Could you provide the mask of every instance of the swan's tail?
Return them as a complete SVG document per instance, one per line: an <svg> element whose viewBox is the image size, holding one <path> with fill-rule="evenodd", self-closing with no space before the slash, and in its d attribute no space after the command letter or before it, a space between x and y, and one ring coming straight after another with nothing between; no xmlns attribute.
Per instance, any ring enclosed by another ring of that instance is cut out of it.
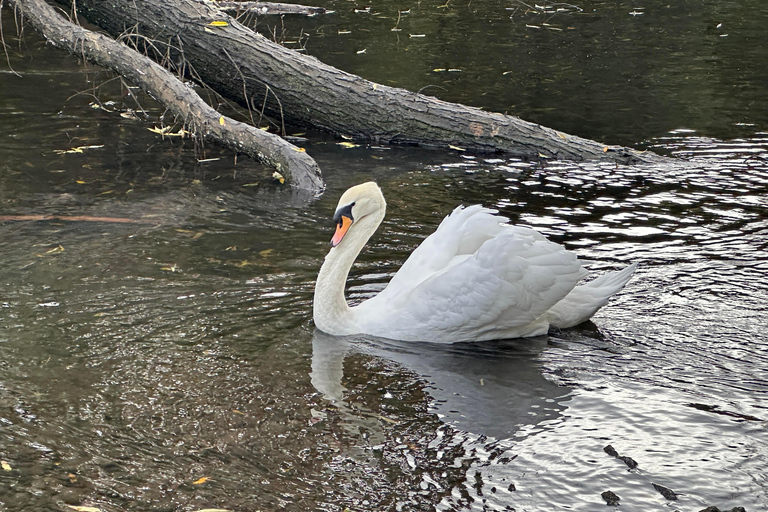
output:
<svg viewBox="0 0 768 512"><path fill-rule="evenodd" d="M607 303L610 297L622 289L632 276L637 266L636 262L619 271L606 273L591 281L576 287L565 297L551 308L546 314L550 325L561 329L571 327L588 320L603 306Z"/></svg>

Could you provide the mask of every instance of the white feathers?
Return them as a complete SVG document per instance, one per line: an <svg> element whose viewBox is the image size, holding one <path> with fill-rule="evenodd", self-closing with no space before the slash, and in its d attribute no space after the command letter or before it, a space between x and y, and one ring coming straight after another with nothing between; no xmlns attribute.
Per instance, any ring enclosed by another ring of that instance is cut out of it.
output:
<svg viewBox="0 0 768 512"><path fill-rule="evenodd" d="M331 250L321 270L316 289L314 318L316 325L327 333L341 335L363 333L392 339L449 343L541 335L546 333L550 325L563 328L572 326L587 320L627 283L635 268L634 264L619 272L609 273L583 285L576 285L586 274L575 254L528 228L506 225L507 219L497 215L496 211L476 205L456 208L413 253L381 293L351 309L343 299L343 282L354 259L377 226L352 224L343 243ZM367 185L362 195L380 194L378 188ZM357 195L354 187L344 194L346 202Z"/></svg>

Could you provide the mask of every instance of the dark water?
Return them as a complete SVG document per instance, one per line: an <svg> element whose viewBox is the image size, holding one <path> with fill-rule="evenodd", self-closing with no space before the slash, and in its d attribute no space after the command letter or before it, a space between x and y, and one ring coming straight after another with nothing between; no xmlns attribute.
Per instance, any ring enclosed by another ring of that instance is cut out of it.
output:
<svg viewBox="0 0 768 512"><path fill-rule="evenodd" d="M334 16L283 20L287 37L305 27L307 51L368 78L416 89L435 82L437 96L515 113L577 134L669 153L679 162L653 167L518 161L397 148L344 148L314 135L307 148L319 161L330 187L318 202L302 203L256 164L187 140L164 141L147 130L163 112L157 105L28 34L8 50L17 77L4 66L0 79L0 215L56 215L59 219L0 223L0 511L72 510L67 505L96 507L103 511L286 510L605 510L604 491L616 492L626 510L698 511L709 505L758 511L768 509L768 306L768 104L764 36L767 9L757 2L717 2L639 8L623 3L559 4L551 15L516 4L417 4L376 8L338 2ZM639 260L642 266L627 288L585 327L534 339L442 347L367 339L335 339L315 333L310 320L313 282L331 236L330 216L341 191L367 178L379 181L389 202L388 218L353 272L349 297L357 302L379 290L407 255L458 204L484 203L570 247L599 271ZM603 450L607 445L639 464L634 469ZM60 220L72 215L107 218L99 222ZM396 12L410 10L393 33ZM5 37L15 29L4 11ZM56 153L82 146L82 153Z"/></svg>

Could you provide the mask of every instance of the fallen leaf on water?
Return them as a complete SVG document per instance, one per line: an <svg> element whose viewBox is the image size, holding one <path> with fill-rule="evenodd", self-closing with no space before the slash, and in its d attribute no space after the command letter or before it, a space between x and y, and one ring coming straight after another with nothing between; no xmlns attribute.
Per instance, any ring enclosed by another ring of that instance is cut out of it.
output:
<svg viewBox="0 0 768 512"><path fill-rule="evenodd" d="M206 482L210 479L210 477L204 476L193 482L193 485L200 485Z"/></svg>
<svg viewBox="0 0 768 512"><path fill-rule="evenodd" d="M1 462L0 460L0 465L4 471L12 471L12 468L8 462L4 460L2 460Z"/></svg>
<svg viewBox="0 0 768 512"><path fill-rule="evenodd" d="M244 268L244 267L252 265L253 263L247 260L243 260L240 262L234 265L240 268Z"/></svg>
<svg viewBox="0 0 768 512"><path fill-rule="evenodd" d="M60 244L58 247L51 249L47 251L41 255L37 255L40 256L54 254L58 254L63 252L66 250Z"/></svg>
<svg viewBox="0 0 768 512"><path fill-rule="evenodd" d="M101 509L100 509L96 507L80 506L66 505L71 509L80 512L101 512Z"/></svg>
<svg viewBox="0 0 768 512"><path fill-rule="evenodd" d="M92 145L90 146L82 146L69 149L65 150L54 150L55 153L60 154L83 153L83 150L88 149L92 149L103 148L103 145Z"/></svg>
<svg viewBox="0 0 768 512"><path fill-rule="evenodd" d="M273 249L269 248L271 249L266 249L259 252L260 256L265 257L269 256L273 251Z"/></svg>
<svg viewBox="0 0 768 512"><path fill-rule="evenodd" d="M448 147L451 149L459 151L467 151L463 148L458 147L450 145L449 145Z"/></svg>
<svg viewBox="0 0 768 512"><path fill-rule="evenodd" d="M160 128L155 127L147 128L149 131L165 136L174 136L183 137L189 135L189 132L181 128L176 132L171 132L171 126Z"/></svg>
<svg viewBox="0 0 768 512"><path fill-rule="evenodd" d="M276 179L282 184L284 184L285 180L284 176L278 172L276 171L274 171L272 177Z"/></svg>
<svg viewBox="0 0 768 512"><path fill-rule="evenodd" d="M232 512L232 510L228 509L201 509L194 512Z"/></svg>
<svg viewBox="0 0 768 512"><path fill-rule="evenodd" d="M352 148L359 147L359 145L351 142L340 142L336 144L346 148Z"/></svg>
<svg viewBox="0 0 768 512"><path fill-rule="evenodd" d="M82 180L76 180L76 183L79 184L86 184L86 182Z"/></svg>
<svg viewBox="0 0 768 512"><path fill-rule="evenodd" d="M295 148L295 151L300 152L306 152L306 149L304 148Z"/></svg>

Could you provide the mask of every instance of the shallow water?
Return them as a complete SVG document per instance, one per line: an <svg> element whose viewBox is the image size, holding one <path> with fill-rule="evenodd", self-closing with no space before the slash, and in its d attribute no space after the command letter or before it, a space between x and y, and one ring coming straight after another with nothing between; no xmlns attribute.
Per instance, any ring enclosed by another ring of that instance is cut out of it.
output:
<svg viewBox="0 0 768 512"><path fill-rule="evenodd" d="M676 87L668 123L635 123L611 143L636 144L679 157L673 164L639 167L482 157L402 148L341 148L332 140L314 136L306 148L318 159L329 185L325 196L309 203L270 180L265 169L214 147L199 148L189 141L163 141L146 129L153 123L125 115L139 103L153 122L163 111L114 82L101 86L110 76L82 66L28 34L22 51L9 55L21 79L4 70L0 76L0 215L56 215L58 220L0 222L0 427L0 511L68 510L67 505L99 507L103 511L238 510L604 510L603 491L613 491L628 509L698 511L709 505L768 509L768 340L764 327L768 321L768 134L765 130L766 91L735 95L726 112L706 111L695 125L675 113L692 105ZM313 283L331 235L331 216L338 196L349 184L376 178L388 199L388 218L352 272L348 296L356 302L378 291L408 254L458 204L483 203L577 251L595 273L639 260L640 268L628 286L586 326L533 339L450 346L329 337L315 332L310 320ZM591 137L627 123L624 111L646 111L612 83L604 123L575 133ZM740 84L759 80L765 68L756 66L713 91L720 98ZM566 96L571 86L548 83L549 97ZM651 9L620 22L650 24ZM603 450L609 445L638 464L635 468ZM71 215L102 217L102 221L64 221ZM522 91L520 105L535 105L533 93ZM475 95L464 84L451 100ZM340 13L324 24L367 13ZM72 153L55 152L84 146L103 146ZM564 109L559 122L576 127ZM374 80L386 71L370 64ZM404 71L397 84L411 86ZM93 109L94 96L107 108Z"/></svg>

